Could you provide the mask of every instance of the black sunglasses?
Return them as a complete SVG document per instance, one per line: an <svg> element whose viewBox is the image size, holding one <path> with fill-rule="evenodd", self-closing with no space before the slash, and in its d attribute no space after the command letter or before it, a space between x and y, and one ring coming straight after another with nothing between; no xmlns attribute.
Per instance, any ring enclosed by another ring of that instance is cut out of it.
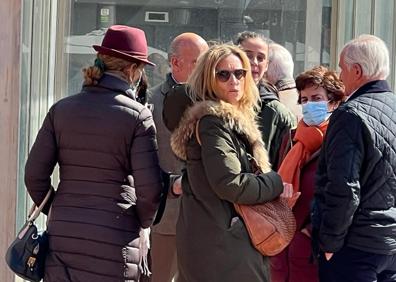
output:
<svg viewBox="0 0 396 282"><path fill-rule="evenodd" d="M239 80L245 77L247 72L246 70L242 69L237 69L233 71L226 70L222 70L216 71L216 76L219 81L223 82L227 82L232 74L234 75L237 80Z"/></svg>

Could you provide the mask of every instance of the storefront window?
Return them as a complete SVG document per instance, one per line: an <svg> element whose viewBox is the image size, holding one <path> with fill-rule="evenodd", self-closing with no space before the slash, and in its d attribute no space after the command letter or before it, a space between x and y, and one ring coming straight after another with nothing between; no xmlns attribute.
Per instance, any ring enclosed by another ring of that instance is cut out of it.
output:
<svg viewBox="0 0 396 282"><path fill-rule="evenodd" d="M19 131L18 168L20 172L23 172L28 149L29 129L29 110L30 84L31 62L32 36L32 23L33 17L32 13L33 7L31 1L23 1L23 16L21 40L21 64L20 81L21 93L20 98ZM18 207L16 216L17 224L16 222L17 229L24 224L26 212L27 199L24 186L23 174L19 172L17 182L18 187L17 198L17 207Z"/></svg>
<svg viewBox="0 0 396 282"><path fill-rule="evenodd" d="M372 12L371 14L372 9L371 8L372 0L358 0L360 1L356 1L356 8L355 19L356 33L359 34L367 34L371 33L371 26Z"/></svg>
<svg viewBox="0 0 396 282"><path fill-rule="evenodd" d="M396 73L396 69L395 63L396 58L394 56L394 50L395 30L395 24L393 20L394 16L395 3L394 0L376 0L375 5L375 12L374 17L379 20L375 21L374 30L374 34L384 40L389 50L391 61L390 60L391 66L391 73L388 80L395 88L395 82L392 78L392 73Z"/></svg>
<svg viewBox="0 0 396 282"><path fill-rule="evenodd" d="M100 44L107 27L114 24L121 24L139 27L145 31L148 41L150 58L157 63L157 67L153 68L147 67L146 71L149 77L150 86L160 83L168 70L167 55L168 46L174 37L183 32L194 32L209 40L228 42L234 39L237 33L246 30L261 32L272 40L285 46L292 54L295 61L295 75L310 67L320 64L330 65L330 57L331 1L303 0L266 1L258 0L201 0L170 0L165 2L161 0L147 1L135 1L117 0L110 4L106 1L88 0L75 0L70 10L70 33L65 38L65 51L68 58L67 71L67 81L64 95L70 95L76 93L81 89L82 81L81 69L85 66L92 64L95 54L91 46L95 44Z"/></svg>
<svg viewBox="0 0 396 282"><path fill-rule="evenodd" d="M362 34L373 34L384 40L390 52L390 59L391 73L387 80L395 90L396 71L394 51L395 41L396 40L395 33L396 26L394 21L395 13L395 4L394 0L356 0L346 1L338 0L337 3L337 9L338 13L337 18L337 54L339 54L344 44Z"/></svg>
<svg viewBox="0 0 396 282"><path fill-rule="evenodd" d="M20 99L19 122L18 178L17 181L18 188L17 195L17 209L16 213L17 225L17 230L23 225L26 218L27 212L32 203L29 197L26 196L26 190L24 184L24 168L28 153L35 139L42 122L49 108L52 104L54 100L54 78L55 68L54 55L56 51L55 44L57 1L35 0L37 1L24 0L22 3L23 10L22 25L21 44ZM40 217L37 221L38 224L44 226L44 218ZM53 179L56 184L58 178L55 176Z"/></svg>
<svg viewBox="0 0 396 282"><path fill-rule="evenodd" d="M115 0L111 1L91 0L56 1L38 0L23 0L21 46L21 83L19 124L18 191L17 227L21 226L24 222L27 210L31 204L31 199L27 197L23 179L26 158L49 107L56 101L63 97L77 93L81 89L83 77L81 69L93 63L95 55L92 45L101 43L106 29L113 24L121 24L138 27L145 30L149 46L150 59L157 63L156 67L146 69L151 87L162 81L169 69L167 59L168 46L175 36L184 32L195 32L209 41L229 42L233 40L237 33L247 30L260 32L274 41L283 45L291 52L295 63L295 75L314 65L330 63L330 38L332 6L332 0L226 0L153 0L149 1L139 0ZM58 169L55 168L52 179L55 188L58 181ZM44 218L40 222L44 226Z"/></svg>
<svg viewBox="0 0 396 282"><path fill-rule="evenodd" d="M396 7L393 0L210 0L115 0L111 1L95 0L52 1L44 0L23 0L21 46L20 98L19 119L18 193L17 228L23 224L30 201L26 194L23 179L23 172L26 158L46 113L53 102L78 92L82 85L82 68L92 64L95 56L92 44L101 44L106 28L114 24L121 24L139 27L145 31L149 45L150 59L157 63L156 68L147 68L151 86L160 83L168 71L167 52L169 44L175 36L183 32L194 32L209 40L227 42L232 40L239 31L250 30L262 33L274 41L283 45L290 51L295 62L295 75L315 65L321 64L336 68L339 52L344 44L361 33L370 33L381 37L389 47L391 58L391 75L389 81L395 90L396 70L396 59L394 49L396 40L394 19ZM58 179L55 168L53 180L56 188Z"/></svg>

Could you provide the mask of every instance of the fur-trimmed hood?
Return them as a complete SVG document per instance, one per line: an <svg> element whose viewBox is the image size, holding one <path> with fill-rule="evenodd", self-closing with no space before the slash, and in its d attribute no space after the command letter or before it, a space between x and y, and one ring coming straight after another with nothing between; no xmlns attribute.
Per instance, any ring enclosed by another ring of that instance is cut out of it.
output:
<svg viewBox="0 0 396 282"><path fill-rule="evenodd" d="M252 149L253 155L263 172L267 172L271 170L271 166L268 158L268 154L264 146L258 126L255 120L251 120L248 118L234 106L228 103L211 101L204 101L200 102L197 102L191 107L187 109L177 129L173 133L171 137L171 147L176 156L183 160L187 160L187 144L195 131L196 125L198 120L207 115L211 115L219 117L225 120L231 128L236 132L247 137Z"/></svg>

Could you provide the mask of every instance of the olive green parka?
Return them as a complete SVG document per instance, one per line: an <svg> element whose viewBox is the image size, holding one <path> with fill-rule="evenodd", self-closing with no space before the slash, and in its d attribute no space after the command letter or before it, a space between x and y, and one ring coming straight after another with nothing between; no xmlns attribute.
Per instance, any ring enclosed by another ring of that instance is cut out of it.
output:
<svg viewBox="0 0 396 282"><path fill-rule="evenodd" d="M213 282L270 281L267 258L263 257L252 245L245 225L234 209L233 203L246 204L257 204L272 200L282 192L283 186L280 176L271 170L266 152L256 122L247 118L234 106L223 102L203 101L195 104L187 110L179 126L172 135L171 141L172 149L178 157L186 162L186 172L183 176L182 184L183 192L179 217L176 230L179 273L179 281L183 282L208 281ZM263 169L264 173L257 175L252 172L247 154L250 150ZM196 126L199 119L198 131L201 145L197 142L196 133Z"/></svg>

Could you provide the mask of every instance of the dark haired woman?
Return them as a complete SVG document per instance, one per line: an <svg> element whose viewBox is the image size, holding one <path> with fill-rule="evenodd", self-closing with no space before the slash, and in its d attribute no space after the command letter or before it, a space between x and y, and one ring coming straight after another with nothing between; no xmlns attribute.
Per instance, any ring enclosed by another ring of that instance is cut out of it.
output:
<svg viewBox="0 0 396 282"><path fill-rule="evenodd" d="M317 168L319 153L328 124L328 119L332 111L337 108L344 97L344 87L336 73L320 66L302 73L296 78L296 86L299 93L299 101L302 105L303 113L303 119L299 122L293 139L294 145L288 153L280 166L279 172L284 182L292 184L294 192L302 193L292 209L295 216L297 225L297 231L294 238L288 247L280 254L271 258L271 277L273 282L318 282L317 266L313 263L311 253L310 226L310 207L314 190L314 178Z"/></svg>

